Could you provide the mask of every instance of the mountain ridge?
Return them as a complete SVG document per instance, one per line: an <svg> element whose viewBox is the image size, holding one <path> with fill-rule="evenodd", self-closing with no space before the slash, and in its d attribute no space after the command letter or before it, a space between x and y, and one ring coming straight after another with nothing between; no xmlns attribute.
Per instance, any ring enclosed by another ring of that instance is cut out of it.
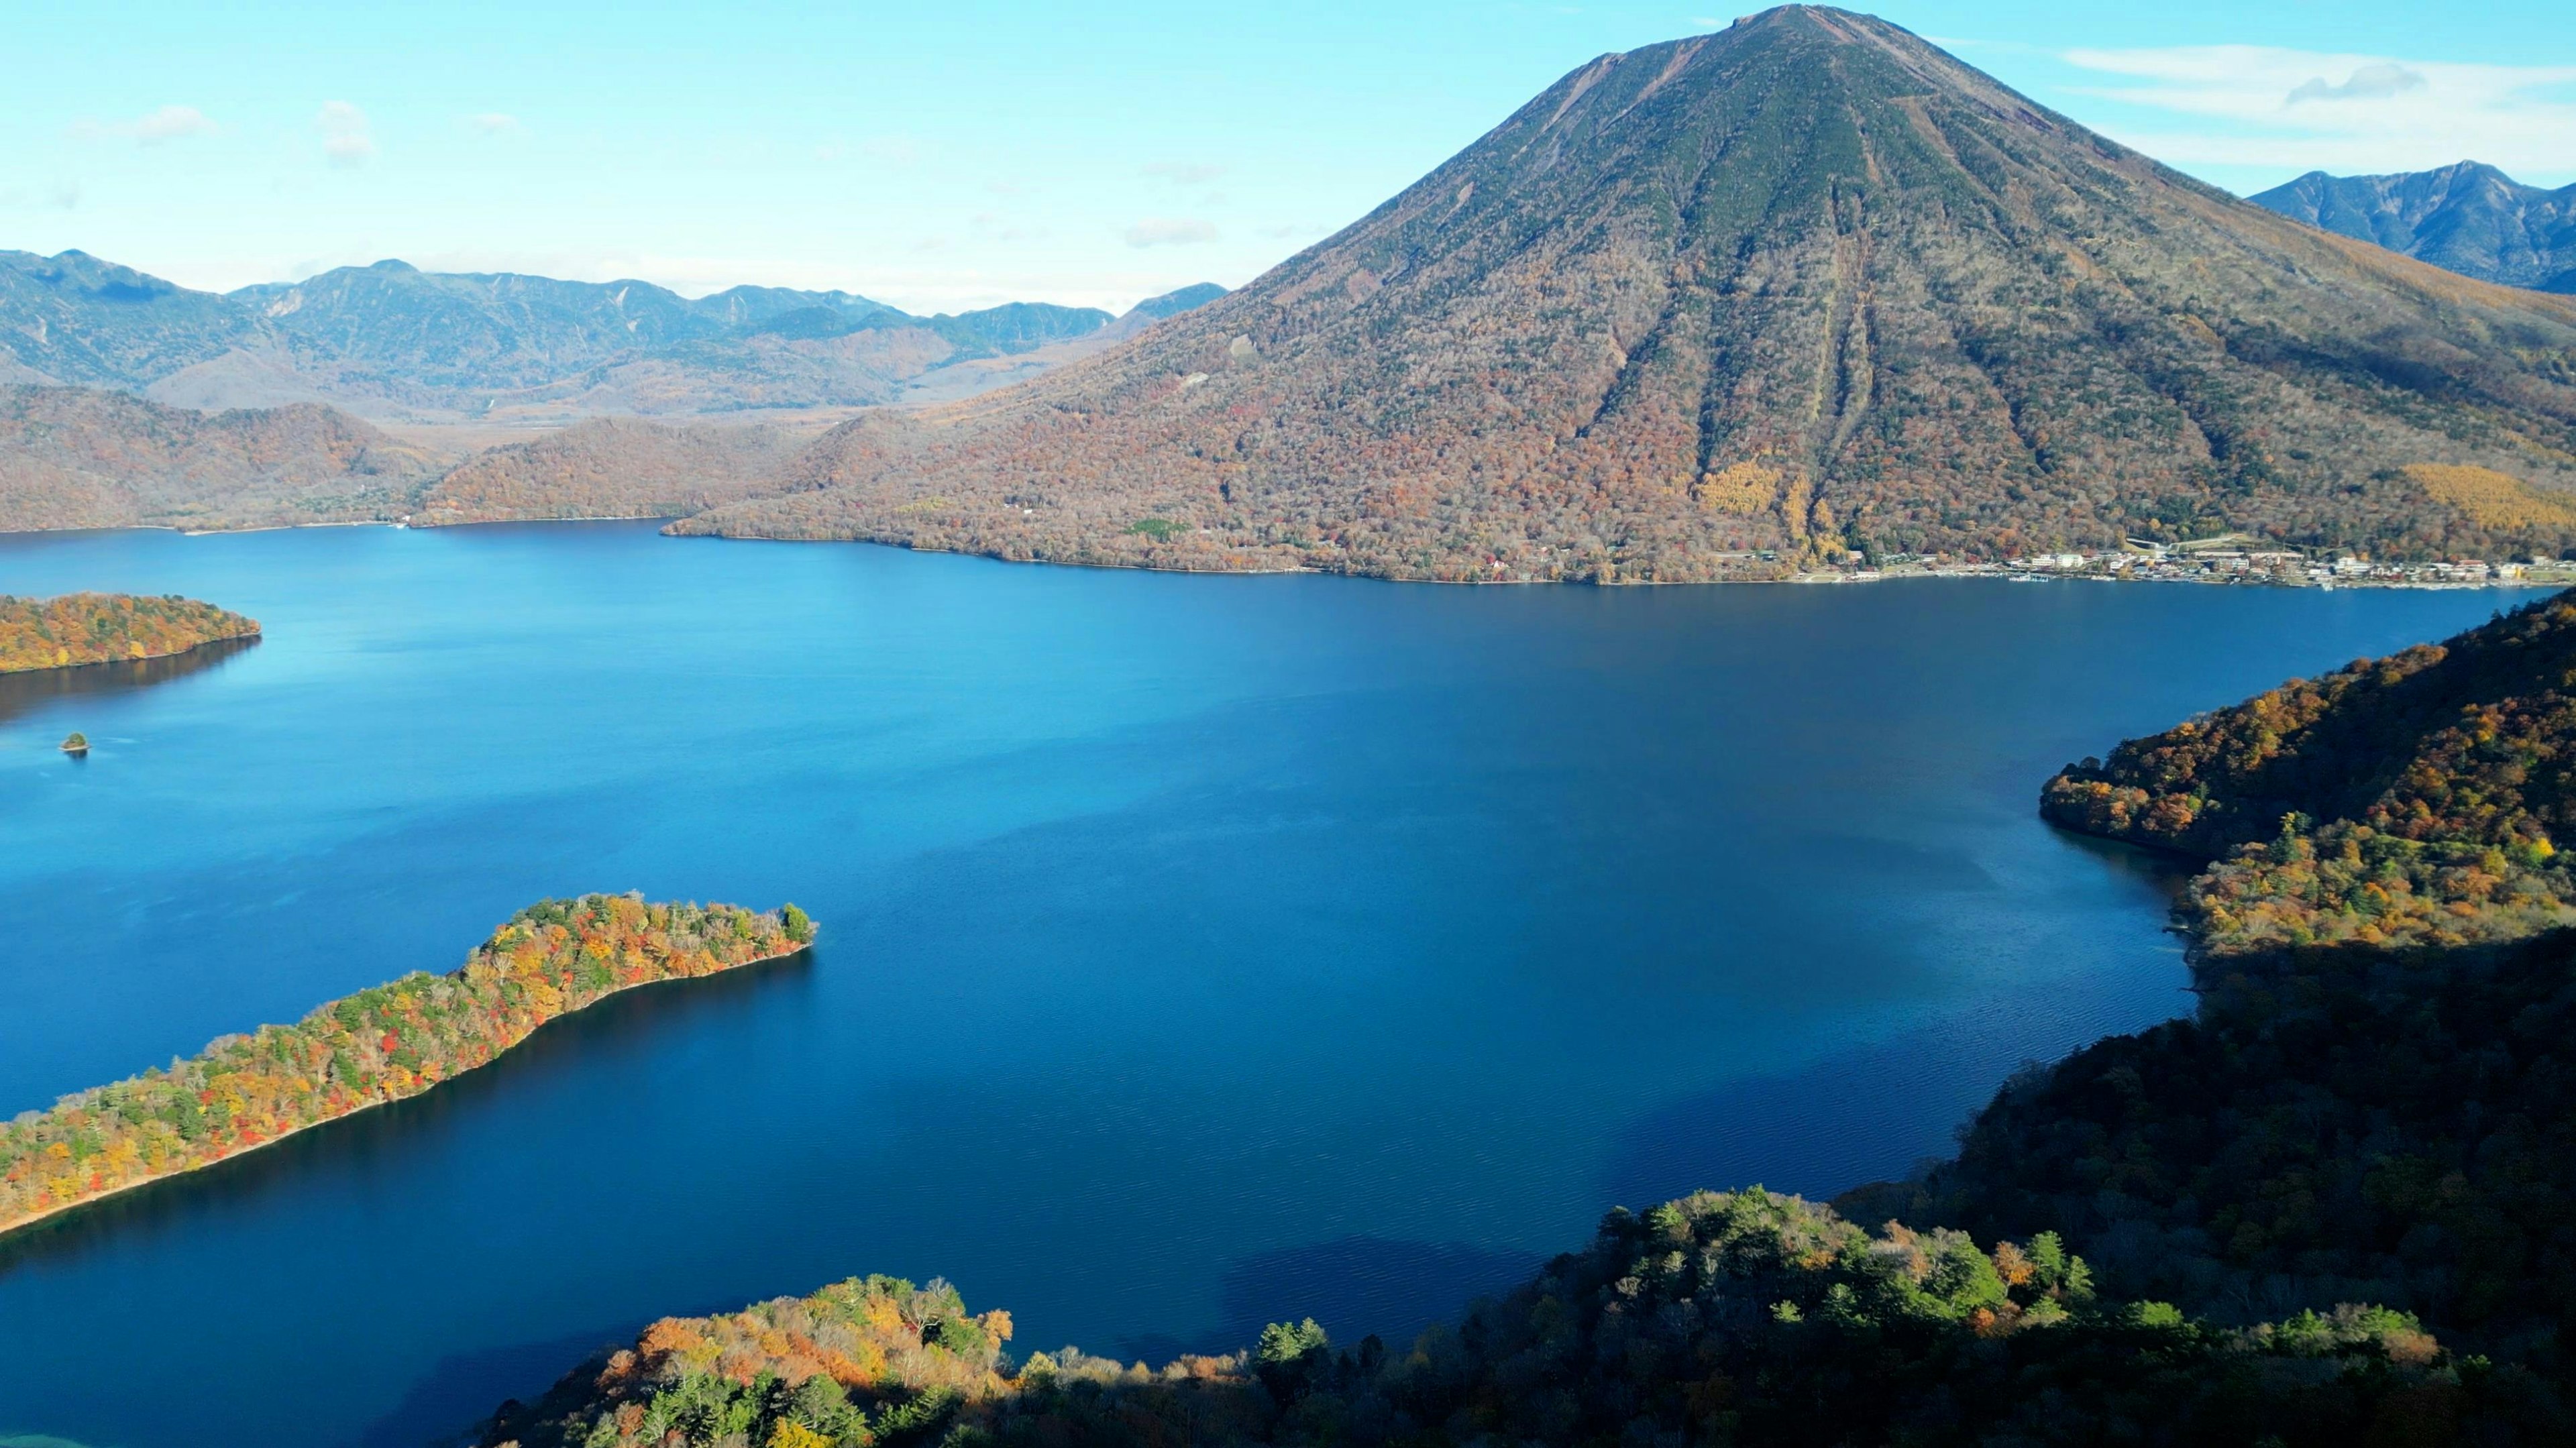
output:
<svg viewBox="0 0 2576 1448"><path fill-rule="evenodd" d="M741 285L695 299L634 279L591 284L516 273L431 273L394 259L221 294L195 291L75 250L48 257L0 251L0 367L9 382L117 387L197 410L317 401L387 416L446 413L468 416L696 412L865 405L896 400L909 380L944 364L1018 354L1108 331L1119 321L1106 311L1029 302L924 318L852 293Z"/></svg>
<svg viewBox="0 0 2576 1448"><path fill-rule="evenodd" d="M2560 294L2576 293L2576 184L2553 190L2523 185L2493 166L2466 161L2424 172L2340 177L2317 170L2248 198L2256 204L2335 233L2360 240L2482 280Z"/></svg>

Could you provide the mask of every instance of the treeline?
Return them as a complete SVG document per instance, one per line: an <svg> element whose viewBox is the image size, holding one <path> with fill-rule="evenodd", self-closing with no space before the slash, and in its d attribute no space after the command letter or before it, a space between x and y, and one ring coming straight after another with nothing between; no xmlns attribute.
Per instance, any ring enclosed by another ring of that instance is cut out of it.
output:
<svg viewBox="0 0 2576 1448"><path fill-rule="evenodd" d="M2517 937L2576 920L2576 884L2553 840L2576 824L2576 755L2576 595L2561 595L2523 607L2452 639L2293 683L2069 767L2043 788L2042 815L2067 828L2186 853L2217 864L2190 887L2184 907L2202 948L2217 953L2345 940L2371 945L2455 945Z"/></svg>
<svg viewBox="0 0 2576 1448"><path fill-rule="evenodd" d="M2212 1328L2161 1302L2114 1301L2095 1292L2087 1267L2050 1234L1982 1249L1960 1232L1863 1231L1825 1207L1757 1190L1687 1197L1640 1216L1614 1210L1587 1249L1557 1258L1531 1283L1396 1351L1372 1337L1339 1351L1313 1322L1273 1325L1244 1353L1182 1359L1158 1371L1066 1350L1013 1365L1000 1353L1008 1318L969 1316L952 1291L871 1277L723 1317L658 1321L633 1345L577 1369L536 1405L504 1404L482 1441L525 1448L861 1447L935 1442L1057 1448L1094 1444L1835 1443L2335 1444L2422 1441L2425 1424L2486 1437L2547 1434L2561 1425L2546 1394L2527 1374L2454 1360L2408 1316L2354 1307L2238 1329Z"/></svg>
<svg viewBox="0 0 2576 1448"><path fill-rule="evenodd" d="M46 599L0 596L0 674L178 654L215 641L258 637L262 628L257 621L206 603L178 596L154 597L118 594L80 593Z"/></svg>
<svg viewBox="0 0 2576 1448"><path fill-rule="evenodd" d="M531 905L503 925L452 974L419 973L325 1004L296 1024L219 1038L194 1058L65 1098L47 1112L28 1111L0 1128L0 1232L151 1180L205 1165L352 1112L421 1093L508 1050L544 1024L622 989L680 977L702 976L800 950L814 938L815 924L793 905L767 915L728 905L646 903L640 896L592 895Z"/></svg>

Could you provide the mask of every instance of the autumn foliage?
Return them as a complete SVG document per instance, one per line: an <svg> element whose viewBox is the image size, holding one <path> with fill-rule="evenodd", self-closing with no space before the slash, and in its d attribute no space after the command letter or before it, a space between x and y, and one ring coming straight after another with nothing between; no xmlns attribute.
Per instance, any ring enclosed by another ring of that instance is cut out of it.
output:
<svg viewBox="0 0 2576 1448"><path fill-rule="evenodd" d="M212 605L178 596L154 597L117 594L79 593L44 600L0 595L0 674L178 654L211 642L258 637L259 622Z"/></svg>
<svg viewBox="0 0 2576 1448"><path fill-rule="evenodd" d="M2043 787L2042 814L2064 827L2181 852L2216 863L2191 886L2186 906L2202 949L2216 953L2337 941L2446 946L2514 938L2576 920L2576 884L2553 843L2576 826L2576 595L2561 595L2517 610L2439 645L2424 645L2284 686L2069 767Z"/></svg>
<svg viewBox="0 0 2576 1448"><path fill-rule="evenodd" d="M442 1080L487 1063L548 1022L631 986L714 973L798 951L813 939L814 924L793 906L766 915L727 905L649 904L639 897L598 895L533 904L503 925L452 974L416 973L321 1006L298 1023L220 1038L194 1058L65 1098L48 1111L23 1113L0 1129L0 1232L152 1180L203 1166L325 1121L426 1091Z"/></svg>
<svg viewBox="0 0 2576 1448"><path fill-rule="evenodd" d="M506 1403L482 1434L488 1448L1110 1448L1120 1445L1404 1445L2253 1443L2318 1446L2381 1440L2428 1410L2458 1428L2487 1434L2556 1426L2519 1377L2465 1374L2409 1316L2355 1306L2232 1329L2212 1327L2160 1302L2113 1301L2095 1291L2088 1268L2049 1233L1983 1247L1957 1231L1865 1230L1816 1203L1757 1189L1691 1195L1643 1214L1613 1210L1590 1245L1557 1258L1525 1285L1393 1350L1374 1336L1338 1350L1314 1320L1271 1324L1246 1351L1180 1358L1156 1370L1067 1349L1012 1363L1000 1350L1011 1329L1004 1314L969 1315L951 1288L870 1277L721 1316L657 1321L634 1343L577 1368L533 1407Z"/></svg>
<svg viewBox="0 0 2576 1448"><path fill-rule="evenodd" d="M938 1279L918 1289L909 1281L872 1275L835 1284L802 1299L784 1298L705 1318L665 1318L650 1325L633 1345L579 1370L533 1407L506 1405L494 1426L496 1441L584 1445L588 1448L657 1448L665 1442L758 1444L766 1448L819 1448L862 1444L945 1426L960 1407L1007 1391L1001 1348L1014 1332L1008 1312L968 1313L955 1289Z"/></svg>

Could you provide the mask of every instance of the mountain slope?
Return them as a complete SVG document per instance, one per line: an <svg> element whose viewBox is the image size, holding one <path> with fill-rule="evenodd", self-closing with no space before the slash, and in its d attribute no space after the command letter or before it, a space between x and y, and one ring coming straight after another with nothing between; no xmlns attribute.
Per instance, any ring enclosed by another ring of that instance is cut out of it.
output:
<svg viewBox="0 0 2576 1448"><path fill-rule="evenodd" d="M755 495L770 487L780 467L808 439L775 426L706 424L683 426L634 418L602 416L531 441L490 448L449 471L422 498L413 520L415 526L520 519L679 516Z"/></svg>
<svg viewBox="0 0 2576 1448"><path fill-rule="evenodd" d="M444 461L334 409L309 404L209 414L159 405L122 392L88 388L0 387L0 531L145 526L214 528L392 519L410 511L418 492L438 475Z"/></svg>
<svg viewBox="0 0 2576 1448"><path fill-rule="evenodd" d="M0 250L0 365L12 358L28 372L15 380L134 386L239 348L261 344L262 330L253 314L217 295L180 288L164 280L70 250L49 258L23 252Z"/></svg>
<svg viewBox="0 0 2576 1448"><path fill-rule="evenodd" d="M1695 579L1755 573L1851 548L1991 554L2228 528L2397 553L2551 547L2576 538L2565 526L2486 527L2398 471L2419 462L2480 464L2546 490L2576 486L2576 304L2491 288L2299 225L2179 175L2045 111L1893 25L1832 9L1792 5L1706 35L1591 62L1370 216L1221 300L1018 390L908 417L860 419L819 445L790 494L693 519L683 531L880 539L1022 557L1218 568L1304 566L1408 577Z"/></svg>
<svg viewBox="0 0 2576 1448"><path fill-rule="evenodd" d="M2367 241L2481 280L2559 293L2576 293L2576 184L2553 191L2519 184L2492 166L2463 162L2430 172L2340 178L2316 171L2250 198L2254 203L2333 232Z"/></svg>

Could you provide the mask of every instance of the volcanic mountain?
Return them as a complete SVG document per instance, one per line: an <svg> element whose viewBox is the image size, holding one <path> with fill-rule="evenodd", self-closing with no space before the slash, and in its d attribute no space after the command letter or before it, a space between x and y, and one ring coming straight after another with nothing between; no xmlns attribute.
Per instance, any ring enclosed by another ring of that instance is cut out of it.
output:
<svg viewBox="0 0 2576 1448"><path fill-rule="evenodd" d="M795 465L787 494L711 510L677 530L777 537L876 539L1017 557L1197 568L1304 567L1421 578L1703 579L1777 572L1851 551L1990 555L2227 529L2395 554L2559 547L2575 537L2576 302L2487 286L2284 218L2180 175L2037 105L1892 24L1829 8L1789 5L1710 34L1591 61L1374 213L1225 298L1024 386L935 410L865 416L827 435ZM2421 478L2478 478L2445 503Z"/></svg>

